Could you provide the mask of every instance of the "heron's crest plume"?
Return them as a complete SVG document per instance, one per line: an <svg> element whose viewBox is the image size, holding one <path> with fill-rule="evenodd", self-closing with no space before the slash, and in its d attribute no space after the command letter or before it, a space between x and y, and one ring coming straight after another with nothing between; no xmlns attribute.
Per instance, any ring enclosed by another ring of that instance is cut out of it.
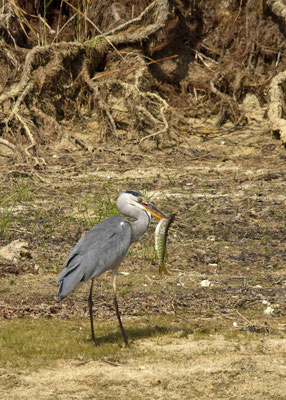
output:
<svg viewBox="0 0 286 400"><path fill-rule="evenodd" d="M142 194L136 191L132 190L129 190L124 193L132 194L134 196L139 197L143 197L144 198L144 196L142 196Z"/></svg>

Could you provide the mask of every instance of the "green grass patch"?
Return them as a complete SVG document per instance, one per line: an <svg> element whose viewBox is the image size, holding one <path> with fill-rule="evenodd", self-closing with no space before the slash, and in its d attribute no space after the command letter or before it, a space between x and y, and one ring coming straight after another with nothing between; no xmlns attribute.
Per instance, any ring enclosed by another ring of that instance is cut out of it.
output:
<svg viewBox="0 0 286 400"><path fill-rule="evenodd" d="M0 197L0 206L3 207L8 205L21 203L33 200L35 196L35 194L37 190L33 182L29 179L18 179L13 186L9 187L9 191L7 192L3 191L1 196Z"/></svg>
<svg viewBox="0 0 286 400"><path fill-rule="evenodd" d="M80 360L87 359L98 359L102 357L113 355L119 351L122 339L118 333L109 334L115 328L108 324L101 324L96 326L96 333L99 338L99 342L100 346L94 346L90 339L89 325L86 320L74 320L37 319L33 320L27 319L14 319L5 323L4 328L2 323L0 343L0 357L2 366L6 367L32 370L51 365L57 360L61 360L76 359Z"/></svg>
<svg viewBox="0 0 286 400"><path fill-rule="evenodd" d="M125 348L121 332L115 320L108 323L104 322L95 322L95 334L98 342L98 346L94 346L90 339L90 330L89 321L85 319L57 320L59 319L28 319L24 318L20 319L4 320L0 321L0 329L1 333L0 340L0 366L4 368L12 368L30 370L36 370L52 365L58 360L78 360L79 362L92 359L97 360L107 357L114 357L120 352L125 351L127 355L134 352L136 341L146 338L170 335L183 330L186 334L189 332L187 328L178 327L174 320L167 316L150 317L148 316L129 322L124 320L124 324L130 344L129 348Z"/></svg>
<svg viewBox="0 0 286 400"><path fill-rule="evenodd" d="M21 208L24 203L28 203L34 200L37 190L34 184L31 180L27 179L18 179L12 186L8 188L3 188L2 192L0 195L0 233L4 234L7 239L9 231L14 225L25 223L22 217L22 208Z"/></svg>

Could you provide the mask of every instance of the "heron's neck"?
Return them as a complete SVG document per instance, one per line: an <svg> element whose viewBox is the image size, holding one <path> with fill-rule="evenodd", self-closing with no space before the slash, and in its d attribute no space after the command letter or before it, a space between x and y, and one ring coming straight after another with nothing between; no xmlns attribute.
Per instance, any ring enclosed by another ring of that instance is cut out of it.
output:
<svg viewBox="0 0 286 400"><path fill-rule="evenodd" d="M138 210L137 212L135 213L138 215L133 215L133 217L137 219L135 221L131 221L130 223L132 227L132 242L138 241L141 236L146 232L149 226L150 222L150 218L146 212L144 211Z"/></svg>

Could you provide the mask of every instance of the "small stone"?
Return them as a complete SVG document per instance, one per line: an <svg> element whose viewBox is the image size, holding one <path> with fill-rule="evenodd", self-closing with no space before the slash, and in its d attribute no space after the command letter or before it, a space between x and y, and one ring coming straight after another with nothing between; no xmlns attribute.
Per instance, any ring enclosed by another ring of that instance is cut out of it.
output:
<svg viewBox="0 0 286 400"><path fill-rule="evenodd" d="M29 245L28 242L19 240L14 240L7 245L0 248L0 257L1 257L7 260L16 262L20 257L29 254L28 250L27 249Z"/></svg>
<svg viewBox="0 0 286 400"><path fill-rule="evenodd" d="M37 264L34 265L34 270L35 272L39 272L40 266Z"/></svg>
<svg viewBox="0 0 286 400"><path fill-rule="evenodd" d="M274 308L273 308L270 306L269 306L264 310L264 314L268 315L272 315L274 312Z"/></svg>
<svg viewBox="0 0 286 400"><path fill-rule="evenodd" d="M207 279L203 280L200 282L201 287L210 287L211 286L211 282Z"/></svg>

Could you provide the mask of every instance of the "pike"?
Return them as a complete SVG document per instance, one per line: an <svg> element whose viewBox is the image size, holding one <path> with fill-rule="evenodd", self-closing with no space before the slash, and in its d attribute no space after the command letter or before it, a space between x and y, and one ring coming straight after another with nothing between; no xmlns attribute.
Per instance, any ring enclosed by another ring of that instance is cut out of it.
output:
<svg viewBox="0 0 286 400"><path fill-rule="evenodd" d="M167 239L168 231L172 222L174 221L175 215L176 214L172 214L167 218L162 218L158 224L157 224L155 232L155 248L156 252L159 262L159 272L160 274L165 273L167 273L167 270L165 266L166 244Z"/></svg>

